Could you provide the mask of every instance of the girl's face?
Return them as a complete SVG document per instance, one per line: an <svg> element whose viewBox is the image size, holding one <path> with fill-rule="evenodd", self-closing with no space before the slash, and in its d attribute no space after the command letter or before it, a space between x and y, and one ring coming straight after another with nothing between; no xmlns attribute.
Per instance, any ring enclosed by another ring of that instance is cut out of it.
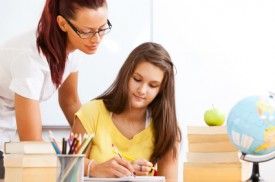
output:
<svg viewBox="0 0 275 182"><path fill-rule="evenodd" d="M129 93L128 95L129 99L130 107L134 109L146 109L148 105L152 102L159 92L164 75L164 73L161 69L150 63L143 61L137 65L129 81Z"/></svg>
<svg viewBox="0 0 275 182"><path fill-rule="evenodd" d="M104 35L98 35L104 32L103 30L109 28L107 21L108 14L106 5L95 10L94 9L82 8L77 10L75 19L65 20L66 22L67 40L67 52L71 52L77 49L87 54L94 54L96 51ZM100 33L94 33L98 31L100 31Z"/></svg>

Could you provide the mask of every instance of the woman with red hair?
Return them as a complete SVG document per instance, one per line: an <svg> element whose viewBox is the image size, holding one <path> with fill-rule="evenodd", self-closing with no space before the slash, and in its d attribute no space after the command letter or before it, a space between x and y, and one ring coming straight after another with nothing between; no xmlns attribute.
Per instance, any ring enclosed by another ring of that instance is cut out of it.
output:
<svg viewBox="0 0 275 182"><path fill-rule="evenodd" d="M3 178L3 166L1 166L4 142L11 140L15 134L17 129L21 141L37 141L42 140L42 124L39 103L50 98L57 89L59 104L71 127L74 119L74 115L81 105L78 95L77 86L79 60L74 59L74 51L79 50L87 54L94 54L96 51L104 35L110 31L112 26L108 19L107 3L106 0L47 0L36 30L27 32L8 41L0 47L0 149L0 179Z"/></svg>

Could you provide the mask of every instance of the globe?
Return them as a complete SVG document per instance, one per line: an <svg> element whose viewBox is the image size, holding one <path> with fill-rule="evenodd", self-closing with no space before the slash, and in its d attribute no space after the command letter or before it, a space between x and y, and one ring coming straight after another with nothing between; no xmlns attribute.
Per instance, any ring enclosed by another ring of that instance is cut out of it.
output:
<svg viewBox="0 0 275 182"><path fill-rule="evenodd" d="M234 145L241 151L245 154L258 155L263 155L268 154L275 151L275 101L272 97L262 96L250 96L245 98L244 98L237 102L230 111L227 120L227 129L229 138Z"/></svg>

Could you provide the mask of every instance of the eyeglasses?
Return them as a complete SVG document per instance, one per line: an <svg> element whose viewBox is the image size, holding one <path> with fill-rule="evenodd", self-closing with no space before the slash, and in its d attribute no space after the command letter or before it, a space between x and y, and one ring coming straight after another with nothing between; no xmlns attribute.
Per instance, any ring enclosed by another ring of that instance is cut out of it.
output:
<svg viewBox="0 0 275 182"><path fill-rule="evenodd" d="M71 28L75 31L80 38L84 39L88 39L93 37L93 36L97 34L101 37L110 32L112 27L112 25L108 19L107 18L107 22L108 28L100 29L97 31L83 32L79 30L68 20L64 17L63 17L67 22Z"/></svg>

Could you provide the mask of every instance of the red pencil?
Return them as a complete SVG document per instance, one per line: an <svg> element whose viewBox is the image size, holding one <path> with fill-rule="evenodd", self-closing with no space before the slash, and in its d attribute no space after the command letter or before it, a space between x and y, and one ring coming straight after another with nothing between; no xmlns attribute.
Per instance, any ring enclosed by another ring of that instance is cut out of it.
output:
<svg viewBox="0 0 275 182"><path fill-rule="evenodd" d="M77 140L77 135L76 133L73 140L68 154L73 154L73 150L74 151Z"/></svg>

